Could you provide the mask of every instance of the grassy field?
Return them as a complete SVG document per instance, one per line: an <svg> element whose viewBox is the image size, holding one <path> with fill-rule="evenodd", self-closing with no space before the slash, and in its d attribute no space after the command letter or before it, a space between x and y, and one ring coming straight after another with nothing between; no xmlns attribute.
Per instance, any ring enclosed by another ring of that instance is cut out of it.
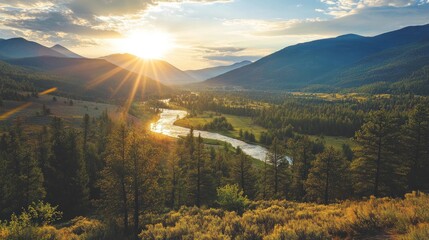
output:
<svg viewBox="0 0 429 240"><path fill-rule="evenodd" d="M257 125L253 124L252 119L249 117L230 115L226 114L222 114L227 120L235 129L231 131L218 131L218 133L234 138L240 138L239 134L240 128L243 132L245 131L252 132L255 136L258 141L262 132L267 131L266 129ZM194 117L188 117L176 121L175 125L189 128L193 127L196 129L200 129L206 124L212 121L215 117L219 117L213 112L205 112Z"/></svg>
<svg viewBox="0 0 429 240"><path fill-rule="evenodd" d="M67 125L80 126L84 115L87 114L91 117L97 117L101 115L103 111L107 110L111 114L115 114L119 108L113 105L101 103L76 100L72 100L72 104L70 103L70 99L56 96L56 101L55 102L52 95L44 95L37 98L30 98L30 100L26 102L4 100L3 104L0 108L0 116L5 116L5 118L0 121L0 125L11 125L15 119L20 118L27 131L45 125L50 124L52 117L55 116L61 117ZM49 114L43 114L43 105L49 110ZM8 113L14 113L9 115Z"/></svg>
<svg viewBox="0 0 429 240"><path fill-rule="evenodd" d="M308 135L312 141L313 140L320 139L324 141L326 145L327 146L331 146L335 148L336 149L341 150L343 144L347 144L352 148L356 146L356 144L352 138L343 137L333 136L322 136Z"/></svg>

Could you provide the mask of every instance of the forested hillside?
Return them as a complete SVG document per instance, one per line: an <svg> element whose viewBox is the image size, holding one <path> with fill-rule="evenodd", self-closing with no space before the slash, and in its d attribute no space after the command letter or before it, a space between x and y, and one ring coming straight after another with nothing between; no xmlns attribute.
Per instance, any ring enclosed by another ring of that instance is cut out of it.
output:
<svg viewBox="0 0 429 240"><path fill-rule="evenodd" d="M429 189L427 174L429 170L428 158L429 114L425 98L391 98L384 101L385 110L371 110L372 103L368 100L367 115L355 133L356 148L335 149L301 134L271 135L271 141L263 143L270 149L265 162L256 162L242 152L225 144L209 144L192 133L176 142L147 132L134 124L114 121L105 114L97 118L84 117L80 128L69 127L59 118L53 117L50 125L41 127L31 135L23 131L19 119L11 127L4 127L0 143L0 185L3 193L0 200L1 218L9 220L2 224L1 233L7 239L25 238L32 239L51 234L55 240L77 235L91 239L110 239L139 238L143 239L201 237L205 235L221 239L227 237L241 237L255 239L286 238L300 236L304 239L325 239L336 237L385 234L389 235L426 236L427 215L423 210L427 205L427 197L423 195L409 195L406 200L389 200L381 197L399 198L412 191L424 191ZM312 112L326 108L323 104L307 105L296 107ZM360 203L358 200L372 195L381 198ZM234 108L223 105L215 108L233 112ZM204 107L203 101L195 101L196 106ZM61 211L63 224L58 224L59 215ZM405 105L412 108L402 114ZM352 198L358 202L341 202ZM332 225L320 219L331 219ZM348 107L336 109L347 112ZM131 111L139 114L143 109ZM93 219L80 218L93 215ZM155 106L147 111L157 111ZM41 214L49 219L40 219ZM51 204L38 203L41 200ZM29 205L29 211L22 212ZM54 228L47 226L57 223ZM254 108L251 113L259 113ZM280 112L271 115L285 114Z"/></svg>
<svg viewBox="0 0 429 240"><path fill-rule="evenodd" d="M428 76L421 74L416 80L416 72L421 72L423 68L429 64L429 51L427 46L429 41L429 25L410 27L372 37L364 37L351 34L328 39L317 40L288 47L263 58L254 63L213 78L203 82L207 86L239 86L246 89L266 89L298 90L332 92L344 90L349 91L359 91L373 93L402 93L429 94L426 90L429 83Z"/></svg>
<svg viewBox="0 0 429 240"><path fill-rule="evenodd" d="M10 69L14 69L18 66L22 67L19 75L10 76L17 81L22 81L26 78L31 80L32 84L42 89L57 87L60 92L80 98L106 101L111 100L123 100L129 97L134 87L139 90L135 92L137 98L142 98L150 96L166 94L170 93L171 89L155 81L144 76L138 75L116 66L104 60L96 59L68 58L44 57L36 57L34 58L10 59L6 61L11 65L2 64ZM13 70L6 70L10 72L16 72Z"/></svg>

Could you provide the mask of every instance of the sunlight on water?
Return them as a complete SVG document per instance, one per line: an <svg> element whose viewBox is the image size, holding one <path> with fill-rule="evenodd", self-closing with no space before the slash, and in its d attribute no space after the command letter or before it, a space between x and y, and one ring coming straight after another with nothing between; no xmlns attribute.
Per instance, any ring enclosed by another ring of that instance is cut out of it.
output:
<svg viewBox="0 0 429 240"><path fill-rule="evenodd" d="M190 129L174 125L174 122L179 119L186 117L187 113L186 111L179 110L161 109L160 119L156 123L152 123L150 126L151 132L159 133L168 136L177 138L180 136L185 136L189 133ZM209 139L213 139L222 141L230 143L234 148L239 147L247 154L259 160L264 161L267 153L267 149L258 145L249 144L240 140L239 140L221 135L222 134L208 132L206 131L194 130L194 135L197 136L201 133L201 137Z"/></svg>

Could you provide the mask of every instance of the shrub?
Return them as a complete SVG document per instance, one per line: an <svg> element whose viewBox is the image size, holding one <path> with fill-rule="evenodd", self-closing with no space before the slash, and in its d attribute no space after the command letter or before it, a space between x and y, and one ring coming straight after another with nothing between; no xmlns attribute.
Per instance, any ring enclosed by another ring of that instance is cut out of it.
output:
<svg viewBox="0 0 429 240"><path fill-rule="evenodd" d="M226 185L223 187L221 187L217 189L217 202L221 208L222 208L229 211L235 211L239 214L242 214L247 207L248 207L250 203L249 199L245 196L244 195L243 191L239 189L238 185Z"/></svg>

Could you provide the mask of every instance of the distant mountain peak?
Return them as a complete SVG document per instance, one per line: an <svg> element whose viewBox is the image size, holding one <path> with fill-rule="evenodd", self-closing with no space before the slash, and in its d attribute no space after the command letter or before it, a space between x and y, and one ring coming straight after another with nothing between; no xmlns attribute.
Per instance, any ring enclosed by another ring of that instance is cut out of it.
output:
<svg viewBox="0 0 429 240"><path fill-rule="evenodd" d="M336 39L359 39L364 38L363 36L355 34L347 34L343 35L336 37Z"/></svg>
<svg viewBox="0 0 429 240"><path fill-rule="evenodd" d="M18 42L27 43L35 43L37 42L33 42L21 37L14 37L16 38L5 39L5 41L12 42L16 42L20 43Z"/></svg>
<svg viewBox="0 0 429 240"><path fill-rule="evenodd" d="M83 58L83 57L73 52L67 48L59 44L57 44L53 46L52 45L51 49L64 55L67 57L72 58Z"/></svg>
<svg viewBox="0 0 429 240"><path fill-rule="evenodd" d="M5 58L19 58L32 57L45 56L60 57L64 57L66 56L54 50L44 46L36 42L29 41L21 37L11 38L6 40L0 41L0 54Z"/></svg>
<svg viewBox="0 0 429 240"><path fill-rule="evenodd" d="M59 44L56 44L50 48L61 48L65 49L65 47Z"/></svg>

